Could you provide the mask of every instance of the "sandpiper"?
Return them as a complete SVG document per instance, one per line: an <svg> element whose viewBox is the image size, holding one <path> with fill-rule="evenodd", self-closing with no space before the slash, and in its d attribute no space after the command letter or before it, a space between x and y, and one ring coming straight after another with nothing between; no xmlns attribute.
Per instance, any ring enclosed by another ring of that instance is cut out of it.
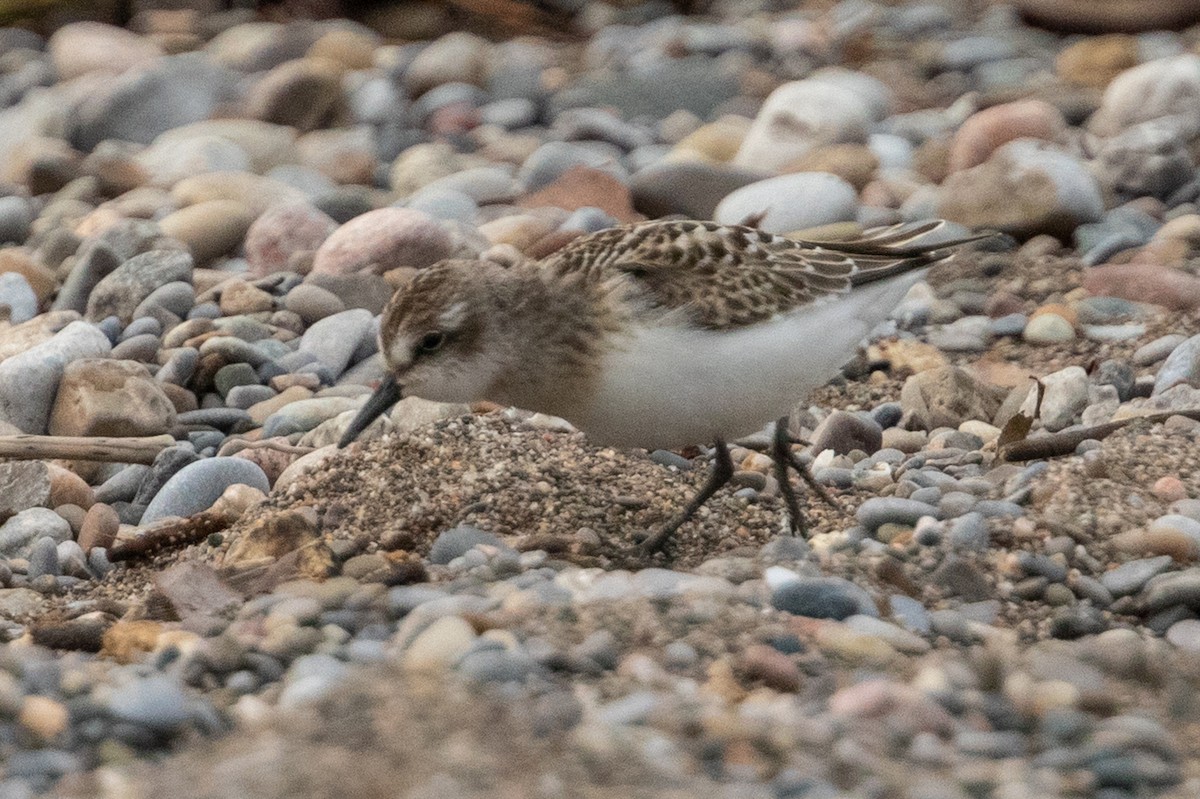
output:
<svg viewBox="0 0 1200 799"><path fill-rule="evenodd" d="M389 374L352 423L338 446L345 446L405 394L442 402L490 401L565 418L597 442L617 446L673 449L715 441L717 455L708 481L685 509L642 543L645 552L655 551L734 474L726 441L755 432L777 419L772 455L793 532L804 527L788 468L807 474L791 451L786 422L792 406L836 375L871 329L886 318L930 264L949 255L952 248L983 236L921 244L943 221L874 229L857 238L829 242L792 239L741 226L699 221L658 221L619 226L583 236L546 258L506 266L486 260L447 260L420 271L394 294L381 319L380 346Z"/></svg>

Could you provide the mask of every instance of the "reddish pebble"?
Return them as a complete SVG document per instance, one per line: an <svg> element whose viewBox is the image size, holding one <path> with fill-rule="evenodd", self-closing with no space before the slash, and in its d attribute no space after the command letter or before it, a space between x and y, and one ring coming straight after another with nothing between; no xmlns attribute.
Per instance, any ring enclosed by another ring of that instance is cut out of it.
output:
<svg viewBox="0 0 1200 799"><path fill-rule="evenodd" d="M1170 310L1187 311L1200 308L1200 279L1186 272L1168 267L1131 264L1101 266L1085 270L1083 287L1095 296L1112 296L1161 306Z"/></svg>
<svg viewBox="0 0 1200 799"><path fill-rule="evenodd" d="M586 207L596 207L622 222L632 222L641 218L633 207L629 188L617 178L602 170L577 165L568 170L555 181L533 193L521 198L519 205L529 208L550 206L570 210Z"/></svg>
<svg viewBox="0 0 1200 799"><path fill-rule="evenodd" d="M251 225L246 235L244 247L247 261L251 264L251 276L260 277L276 272L287 270L293 256L298 253L316 251L337 227L336 222L321 210L304 201L278 205L266 211Z"/></svg>
<svg viewBox="0 0 1200 799"><path fill-rule="evenodd" d="M111 547L117 534L120 523L119 517L115 510L108 504L97 502L91 506L85 514L77 541L81 548L86 552L96 547Z"/></svg>
<svg viewBox="0 0 1200 799"><path fill-rule="evenodd" d="M1173 502L1187 498L1188 494L1186 488L1181 480L1173 476L1166 476L1156 480L1151 490L1156 497L1165 502Z"/></svg>
<svg viewBox="0 0 1200 799"><path fill-rule="evenodd" d="M247 448L234 453L233 457L249 460L262 468L271 484L275 482L280 474L295 460L299 457L297 454L275 449L261 448ZM288 443L286 439L269 439L284 445Z"/></svg>
<svg viewBox="0 0 1200 799"><path fill-rule="evenodd" d="M440 108L431 113L426 121L425 126L430 133L441 136L465 134L479 125L481 121L480 113L473 105L464 102L451 104Z"/></svg>
<svg viewBox="0 0 1200 799"><path fill-rule="evenodd" d="M999 290L989 296L985 303L984 311L990 318L996 318L1023 311L1024 307L1024 299L1010 292Z"/></svg>
<svg viewBox="0 0 1200 799"><path fill-rule="evenodd" d="M762 682L766 686L781 692L796 692L801 686L801 674L795 662L789 657L773 647L761 643L747 647L739 661L739 671L748 679Z"/></svg>
<svg viewBox="0 0 1200 799"><path fill-rule="evenodd" d="M999 146L1019 138L1032 138L1053 141L1059 139L1068 127L1061 112L1049 103L1038 100L1023 100L990 107L974 114L966 120L955 135L949 153L948 167L951 173L983 163Z"/></svg>
<svg viewBox="0 0 1200 799"><path fill-rule="evenodd" d="M363 271L381 274L400 267L424 268L449 257L455 248L451 234L433 218L425 213L410 209L388 207L368 212L352 219L335 230L317 250L312 267L312 274L347 274Z"/></svg>

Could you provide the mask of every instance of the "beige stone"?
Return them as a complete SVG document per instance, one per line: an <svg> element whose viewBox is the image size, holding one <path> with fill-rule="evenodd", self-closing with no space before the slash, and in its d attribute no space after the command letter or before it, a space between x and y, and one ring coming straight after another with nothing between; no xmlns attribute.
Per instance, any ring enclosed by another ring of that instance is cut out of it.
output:
<svg viewBox="0 0 1200 799"><path fill-rule="evenodd" d="M299 202L308 199L300 190L270 178L243 172L226 172L200 174L180 181L171 189L172 199L181 206L189 206L212 200L237 200L248 208L255 217L274 205L286 202Z"/></svg>
<svg viewBox="0 0 1200 799"><path fill-rule="evenodd" d="M1029 237L1041 233L1067 237L1081 223L1098 221L1103 215L1104 207L1099 185L1083 164L1070 155L1031 139L1018 139L1001 147L984 163L952 173L940 187L936 214L974 229L994 229L1020 237Z"/></svg>
<svg viewBox="0 0 1200 799"><path fill-rule="evenodd" d="M119 27L98 22L82 21L64 25L55 32L48 42L48 48L59 81L67 81L94 71L116 74L147 64L162 55L162 49L149 39Z"/></svg>
<svg viewBox="0 0 1200 799"><path fill-rule="evenodd" d="M409 671L432 673L444 672L453 666L471 647L477 636L470 624L459 616L443 616L432 623L414 638L405 651L402 662L405 669Z"/></svg>
<svg viewBox="0 0 1200 799"><path fill-rule="evenodd" d="M307 55L314 58L322 58L337 62L347 68L359 70L371 68L373 61L374 51L379 45L378 37L363 30L338 28L331 30L319 38L310 48Z"/></svg>
<svg viewBox="0 0 1200 799"><path fill-rule="evenodd" d="M231 522L237 521L252 506L266 499L266 495L258 489L248 485L238 483L229 486L213 506L212 512L220 514Z"/></svg>
<svg viewBox="0 0 1200 799"><path fill-rule="evenodd" d="M44 741L52 740L67 729L69 718L69 713L63 704L49 697L34 694L24 697L18 717L18 721L22 727Z"/></svg>
<svg viewBox="0 0 1200 799"><path fill-rule="evenodd" d="M839 176L861 191L871 180L879 167L879 159L866 145L852 143L844 143L825 146L809 151L788 164L784 170L791 172L825 172Z"/></svg>
<svg viewBox="0 0 1200 799"><path fill-rule="evenodd" d="M1056 59L1056 70L1061 77L1071 83L1103 90L1121 72L1137 65L1140 59L1137 38L1126 34L1111 34L1083 38L1060 51Z"/></svg>
<svg viewBox="0 0 1200 799"><path fill-rule="evenodd" d="M336 183L366 185L372 184L378 163L375 147L375 134L371 126L361 125L356 127L311 131L298 139L296 146L301 163L324 174Z"/></svg>
<svg viewBox="0 0 1200 799"><path fill-rule="evenodd" d="M752 121L744 117L731 115L726 115L713 122L704 125L686 136L676 144L670 155L674 159L699 159L708 161L723 162L731 161L737 153L750 127Z"/></svg>
<svg viewBox="0 0 1200 799"><path fill-rule="evenodd" d="M274 298L269 293L245 281L239 280L233 280L221 289L220 306L222 313L227 316L233 316L273 310L274 305Z"/></svg>
<svg viewBox="0 0 1200 799"><path fill-rule="evenodd" d="M256 174L263 174L282 164L293 162L295 158L294 145L298 133L290 127L256 120L235 118L206 120L168 130L155 139L154 145L169 144L193 138L219 137L234 143L250 157L252 169Z"/></svg>
<svg viewBox="0 0 1200 799"><path fill-rule="evenodd" d="M0 322L0 363L8 358L22 353L52 338L54 334L71 322L80 319L80 314L74 311L51 311L12 327Z"/></svg>
<svg viewBox="0 0 1200 799"><path fill-rule="evenodd" d="M230 252L244 240L247 231L257 215L245 203L231 199L213 199L183 208L168 215L158 222L163 233L185 243L192 254L197 264L204 264Z"/></svg>
<svg viewBox="0 0 1200 799"><path fill-rule="evenodd" d="M176 412L173 403L144 365L136 362L101 359L83 359L69 363L63 374L50 418L49 431L52 435L83 436L148 436L166 433L175 422Z"/></svg>
<svg viewBox="0 0 1200 799"><path fill-rule="evenodd" d="M35 261L29 251L21 247L9 247L0 250L0 273L15 272L25 277L38 299L39 303L45 302L53 293L57 287L57 280L53 272L49 269Z"/></svg>
<svg viewBox="0 0 1200 799"><path fill-rule="evenodd" d="M146 653L154 651L159 637L166 628L160 622L145 620L126 621L121 619L107 629L103 636L100 655L120 663L131 663L142 659Z"/></svg>
<svg viewBox="0 0 1200 799"><path fill-rule="evenodd" d="M294 385L281 392L276 396L251 406L248 411L253 422L260 425L274 412L293 402L313 397L313 391L303 386Z"/></svg>

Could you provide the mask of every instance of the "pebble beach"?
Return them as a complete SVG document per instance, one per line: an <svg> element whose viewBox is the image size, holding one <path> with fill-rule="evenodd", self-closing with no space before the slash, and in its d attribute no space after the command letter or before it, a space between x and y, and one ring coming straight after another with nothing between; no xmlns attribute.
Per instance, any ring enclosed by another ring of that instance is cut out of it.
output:
<svg viewBox="0 0 1200 799"><path fill-rule="evenodd" d="M0 554L0 799L41 797L718 797L732 799L1190 799L1200 792L1200 13L1185 2L920 2L719 0L690 14L663 2L510 4L364 4L351 18L299 19L288 4L265 10L138 10L127 20L54 21L0 29L0 448ZM733 445L735 480L680 530L666 553L647 559L637 545L683 506L705 479L711 441L681 452L600 448L563 420L519 409L405 399L346 450L334 446L385 372L376 337L383 305L416 271L447 258L542 258L590 231L655 218L707 219L811 239L850 237L872 227L944 217L946 239L998 231L931 270L835 381L797 404L789 420L798 453L836 504L805 494L808 536L789 536L769 456L770 428Z"/></svg>

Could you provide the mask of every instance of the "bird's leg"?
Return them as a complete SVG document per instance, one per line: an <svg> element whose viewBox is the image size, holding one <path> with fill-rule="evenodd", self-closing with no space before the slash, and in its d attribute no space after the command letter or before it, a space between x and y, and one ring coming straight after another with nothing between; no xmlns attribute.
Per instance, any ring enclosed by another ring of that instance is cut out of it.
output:
<svg viewBox="0 0 1200 799"><path fill-rule="evenodd" d="M789 452L788 455L792 466L819 498L829 506L846 517L851 515L838 499L828 492L827 488L816 481L808 466L800 461L793 453Z"/></svg>
<svg viewBox="0 0 1200 799"><path fill-rule="evenodd" d="M788 433L788 418L784 417L776 422L771 455L776 479L785 504L790 529L793 535L806 535L806 523L797 498L796 492L789 479L789 468L793 466L791 448L791 439Z"/></svg>
<svg viewBox="0 0 1200 799"><path fill-rule="evenodd" d="M791 440L788 430L788 417L783 417L776 422L772 450L775 474L789 517L789 523L793 533L806 534L806 524L793 487L790 482L788 473L789 469L794 469L816 495L829 506L846 515L845 509L812 475L810 470L791 450Z"/></svg>
<svg viewBox="0 0 1200 799"><path fill-rule="evenodd" d="M660 551L674 532L694 515L717 491L731 480L735 469L727 446L723 440L717 439L715 443L716 457L711 471L705 483L681 513L653 534L642 543L641 547L643 554L650 555Z"/></svg>

